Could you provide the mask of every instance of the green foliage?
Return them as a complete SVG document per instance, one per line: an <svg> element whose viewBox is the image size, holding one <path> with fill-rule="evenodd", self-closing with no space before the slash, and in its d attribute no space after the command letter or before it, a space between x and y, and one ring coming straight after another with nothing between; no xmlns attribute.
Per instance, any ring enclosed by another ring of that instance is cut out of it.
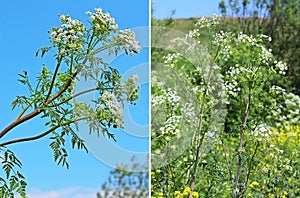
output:
<svg viewBox="0 0 300 198"><path fill-rule="evenodd" d="M22 164L14 154L12 151L5 149L1 149L1 153L3 153L3 157L1 157L2 164L2 168L5 174L5 178L0 177L0 184L1 182L0 191L0 196L4 198L9 198L14 197L14 192L17 192L21 197L25 197L26 193L26 188L27 184L23 175L18 171L22 166Z"/></svg>
<svg viewBox="0 0 300 198"><path fill-rule="evenodd" d="M116 197L125 198L145 198L149 197L149 182L148 165L142 165L134 162L134 156L132 159L132 167L128 167L128 165L119 165L115 170L111 171L111 175L109 177L107 182L102 185L101 192L97 193L97 198L112 198Z"/></svg>
<svg viewBox="0 0 300 198"><path fill-rule="evenodd" d="M218 29L227 32L232 32L236 34L242 32L246 34L255 36L261 34L267 35L272 38L272 42L265 42L264 45L268 48L272 49L272 54L279 60L286 62L288 66L288 70L285 74L286 78L280 79L276 79L273 83L299 95L300 86L299 57L300 50L299 46L300 4L298 0L270 0L266 1L258 0L253 1L243 0L227 0L229 1L222 0L219 4L219 9L223 16L221 19L221 23ZM190 30L194 29L193 25L197 20L197 18L191 18L187 19L173 19L173 26L168 26L180 31L186 33ZM159 20L153 19L153 23L159 24L164 24L168 20ZM154 55L156 52L158 50L154 50Z"/></svg>
<svg viewBox="0 0 300 198"><path fill-rule="evenodd" d="M195 28L182 38L174 39L176 43L169 41L166 53L170 53L162 57L153 57L152 63L161 64L153 67L152 74L151 104L152 126L151 130L152 170L151 174L152 188L151 193L152 197L292 197L298 197L299 183L291 178L299 178L298 161L294 156L298 150L297 142L300 138L297 132L300 120L299 107L300 97L274 84L278 79L282 79L287 69L287 65L276 58L264 44L272 41L270 37L263 35L250 35L246 34L220 31L221 19L214 18L202 18L196 23ZM165 35L152 34L157 40ZM289 181L294 181L293 185L287 185ZM282 145L291 145L288 148ZM280 128L281 132L275 131ZM293 132L289 131L290 126Z"/></svg>
<svg viewBox="0 0 300 198"><path fill-rule="evenodd" d="M299 182L296 178L299 173L299 160L295 156L299 148L299 126L288 125L290 126L282 127L279 129L272 129L273 134L269 136L268 141L260 143L257 147L247 148L250 149L249 153L255 154L256 158L252 164L253 168L252 177L248 183L248 187L245 193L250 197L299 197Z"/></svg>
<svg viewBox="0 0 300 198"><path fill-rule="evenodd" d="M6 178L1 178L1 197L12 197L16 193L23 197L26 195L25 191L26 183L24 178L18 171L14 171L15 168L21 168L21 162L17 159L12 151L6 149L7 145L23 142L30 141L42 138L46 136L50 138L50 147L53 151L54 161L59 165L70 167L67 161L68 153L66 147L66 141L70 140L73 149L83 149L87 151L84 140L79 137L78 133L75 129L80 121L85 121L90 128L90 133L96 133L116 140L113 134L108 131L112 128L123 128L123 117L121 108L126 102L134 103L138 98L139 85L136 84L137 76L132 76L127 81L121 82L121 76L117 69L109 65L100 57L99 53L106 52L110 55L116 55L122 51L129 55L132 55L140 51L139 43L135 39L134 33L128 29L124 30L119 30L114 18L110 17L109 13L103 13L101 8L96 8L95 13L87 12L89 18L88 22L89 26L85 26L81 21L72 19L69 15L60 15L61 26L52 28L49 32L50 46L42 48L36 52L36 56L44 57L52 53L56 63L53 72L49 67L44 64L40 73L35 82L31 82L28 72L26 71L19 75L18 81L24 85L28 90L28 95L17 96L11 105L14 111L18 107L21 111L15 120L2 131L0 133L0 139L7 134L15 127L35 117L40 116L48 130L42 133L37 132L36 136L21 138L0 142L0 149L4 150L3 169L6 174ZM93 88L76 92L75 87L76 80L92 81L95 85ZM90 92L96 92L98 97L95 101L83 102L76 102L76 98Z"/></svg>
<svg viewBox="0 0 300 198"><path fill-rule="evenodd" d="M273 54L279 59L285 62L289 65L289 69L286 74L287 77L285 81L281 80L276 81L276 84L296 93L299 94L300 86L300 71L300 64L298 58L300 54L299 39L300 13L300 2L297 0L273 0L263 1L259 0L253 1L230 1L221 1L219 7L224 16L231 16L224 18L222 28L225 31L242 32L253 35L264 34L269 36L272 38L272 42L266 43L267 47L272 49Z"/></svg>

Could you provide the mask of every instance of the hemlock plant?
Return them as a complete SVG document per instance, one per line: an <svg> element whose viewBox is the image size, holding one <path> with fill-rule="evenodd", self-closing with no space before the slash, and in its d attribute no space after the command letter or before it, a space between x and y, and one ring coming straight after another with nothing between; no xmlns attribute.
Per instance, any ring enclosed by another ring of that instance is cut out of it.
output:
<svg viewBox="0 0 300 198"><path fill-rule="evenodd" d="M87 12L89 19L87 25L78 20L73 19L68 15L60 15L61 26L57 27L53 27L49 33L50 45L39 50L35 55L43 57L50 53L54 54L55 62L55 66L53 71L44 64L39 75L33 83L27 71L23 72L18 80L28 88L29 95L17 96L12 103L12 109L19 108L20 112L16 119L9 124L0 133L0 140L12 131L15 127L39 116L49 130L42 132L35 128L37 135L23 138L17 138L0 142L0 147L2 164L2 168L5 174L0 180L0 197L13 197L17 193L22 197L26 197L26 181L24 177L21 173L22 163L8 147L13 144L35 140L46 137L49 137L51 141L50 146L54 154L54 161L59 165L69 167L67 160L68 153L65 145L67 137L70 137L72 148L77 149L83 149L87 151L84 140L80 138L76 128L79 121L83 121L90 127L90 133L96 133L115 140L115 135L109 132L110 128L122 128L123 124L122 105L127 102L134 103L138 98L139 85L136 84L137 76L133 76L125 81L121 81L121 76L116 68L109 65L98 53L105 52L112 56L122 52L131 55L140 52L140 47L139 42L135 40L135 34L128 29L124 30L119 30L117 25L109 13L103 13L101 8L97 8L94 12ZM91 81L95 83L95 87L78 92L74 92L76 80ZM96 92L98 97L94 101L84 102L75 101L76 97L83 95L90 92Z"/></svg>
<svg viewBox="0 0 300 198"><path fill-rule="evenodd" d="M151 148L152 152L151 193L152 197L263 197L288 196L295 197L299 196L299 183L292 178L299 178L299 160L294 157L300 148L295 142L299 136L298 126L300 119L298 111L300 103L299 96L289 93L274 83L277 79L282 78L287 69L287 65L273 56L272 51L266 48L264 43L272 41L270 37L263 35L254 36L240 33L218 31L219 21L217 17L207 18L203 17L195 24L195 28L185 36L171 40L169 46L165 50L170 53L158 60L152 60L152 64L159 63L152 72L151 107L152 115ZM153 39L161 38L165 35L152 34Z"/></svg>

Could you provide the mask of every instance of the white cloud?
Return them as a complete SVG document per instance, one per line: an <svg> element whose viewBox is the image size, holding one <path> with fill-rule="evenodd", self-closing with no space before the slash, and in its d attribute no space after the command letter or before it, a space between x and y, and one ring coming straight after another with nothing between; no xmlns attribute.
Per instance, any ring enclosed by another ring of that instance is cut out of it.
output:
<svg viewBox="0 0 300 198"><path fill-rule="evenodd" d="M31 198L96 198L96 194L100 191L100 188L92 188L76 187L72 187L74 188L69 188L54 190L44 191L37 189L29 189L28 193L28 197Z"/></svg>

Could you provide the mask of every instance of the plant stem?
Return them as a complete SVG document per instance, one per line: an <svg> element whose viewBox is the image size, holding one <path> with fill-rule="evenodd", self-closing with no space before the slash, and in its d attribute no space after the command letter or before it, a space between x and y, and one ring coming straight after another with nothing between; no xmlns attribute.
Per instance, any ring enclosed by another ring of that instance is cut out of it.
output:
<svg viewBox="0 0 300 198"><path fill-rule="evenodd" d="M245 110L243 122L242 129L240 136L239 148L238 153L238 161L237 168L236 172L235 181L232 188L233 197L238 197L239 193L236 189L238 184L241 170L242 157L243 141L244 136L246 128L247 122L248 117L250 112L251 98L251 87L249 90L248 99Z"/></svg>
<svg viewBox="0 0 300 198"><path fill-rule="evenodd" d="M97 49L92 52L93 55L97 55L96 54L108 49L113 47L118 46L118 43L116 42L105 46L103 46Z"/></svg>
<svg viewBox="0 0 300 198"><path fill-rule="evenodd" d="M34 98L22 111L17 117L16 120L20 119L24 114L30 107L35 101Z"/></svg>
<svg viewBox="0 0 300 198"><path fill-rule="evenodd" d="M228 170L229 171L230 181L233 182L232 171L229 161L228 156L227 154L225 145L223 139L221 139L221 143L222 143L223 150L225 157Z"/></svg>
<svg viewBox="0 0 300 198"><path fill-rule="evenodd" d="M29 141L36 140L45 136L49 134L53 131L60 127L68 125L87 118L84 118L86 117L74 120L71 120L61 124L54 127L53 127L45 132L40 134L39 135L30 137L17 139L5 142L0 144L0 147L6 146L11 144L15 144L16 143Z"/></svg>
<svg viewBox="0 0 300 198"><path fill-rule="evenodd" d="M255 156L257 152L259 145L259 141L257 141L254 152L250 160L249 165L249 171L248 171L245 183L245 186L247 186L251 172L252 167L252 163Z"/></svg>
<svg viewBox="0 0 300 198"><path fill-rule="evenodd" d="M86 93L98 90L98 88L93 88L86 90L78 93L74 95L59 103L52 105L47 106L49 107L54 107L59 106L69 101L70 100L75 98Z"/></svg>
<svg viewBox="0 0 300 198"><path fill-rule="evenodd" d="M46 97L46 101L48 100L50 96L55 82L56 76L57 74L62 61L62 56L59 56L58 58L58 62L55 69L52 79L50 87L48 93Z"/></svg>
<svg viewBox="0 0 300 198"><path fill-rule="evenodd" d="M5 135L11 130L20 124L28 120L29 120L43 112L43 108L40 107L29 113L25 115L14 121L10 124L4 129L0 132L0 139ZM54 95L46 101L45 105L47 105L51 102L53 101L66 91L69 86L80 71L85 63L87 62L87 58L86 58L78 69L66 83L64 87L62 88Z"/></svg>
<svg viewBox="0 0 300 198"><path fill-rule="evenodd" d="M200 148L202 144L205 134L205 132L202 133L203 119L204 112L205 108L206 101L208 93L208 88L210 84L210 79L212 70L212 66L209 66L208 75L206 85L207 83L207 87L204 91L204 92L201 103L200 111L200 115L198 123L197 135L196 144L197 142L196 155L193 171L193 174L191 184L191 192L195 191L194 190L196 180L196 176L197 172L198 164L200 156ZM190 193L189 197L192 198L192 193Z"/></svg>
<svg viewBox="0 0 300 198"><path fill-rule="evenodd" d="M24 122L40 114L42 111L39 110L41 109L37 109L33 111L22 117L17 120L14 121L10 124L3 130L0 133L0 138L1 138L5 135L11 130L15 127Z"/></svg>
<svg viewBox="0 0 300 198"><path fill-rule="evenodd" d="M198 133L196 143L197 143L196 154L195 162L194 165L192 178L191 185L191 191L195 190L194 189L196 178L197 169L200 155L200 148L204 138L204 133L201 133L202 129L204 107L205 105L207 92L207 88L204 93L204 95L202 99L201 107L200 112L200 116L198 124L197 135ZM190 194L190 198L191 198L192 194ZM202 138L201 136L202 134Z"/></svg>

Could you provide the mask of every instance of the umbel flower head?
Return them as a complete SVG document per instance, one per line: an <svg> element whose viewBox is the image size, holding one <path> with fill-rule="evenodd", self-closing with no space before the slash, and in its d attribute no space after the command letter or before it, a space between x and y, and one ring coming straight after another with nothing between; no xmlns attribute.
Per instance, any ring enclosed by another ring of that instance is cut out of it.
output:
<svg viewBox="0 0 300 198"><path fill-rule="evenodd" d="M89 12L91 11L86 12L90 19L89 22L91 27L87 28L81 21L72 19L69 15L60 15L61 27L54 27L50 33L50 41L54 47L58 49L58 55L64 56L70 52L73 53L79 54L84 51L84 47L90 47L94 48L99 45L107 45L115 49L109 49L116 53L120 50L124 50L126 54L132 55L139 52L141 49L139 42L135 40L135 33L128 29L122 30L118 30L118 26L115 22L115 18L111 17L109 13L103 13L102 8L96 8L95 13ZM117 33L114 36L113 33Z"/></svg>
<svg viewBox="0 0 300 198"><path fill-rule="evenodd" d="M74 20L68 15L60 15L61 25L61 27L56 27L52 28L52 31L50 35L50 42L56 47L58 47L60 55L61 54L63 54L69 51L78 51L82 49L84 45L83 35L86 28L79 20Z"/></svg>
<svg viewBox="0 0 300 198"><path fill-rule="evenodd" d="M115 19L111 17L109 13L103 13L101 8L96 8L95 11L97 12L93 13L89 11L85 13L90 16L92 27L93 31L96 36L100 36L98 35L103 34L109 35L111 31L117 32L118 26L119 25L115 24Z"/></svg>
<svg viewBox="0 0 300 198"><path fill-rule="evenodd" d="M87 27L81 21L72 19L69 15L60 15L61 26L54 27L50 33L50 41L52 46L42 49L42 55L50 49L55 49L57 53L56 55L57 61L60 61L57 68L62 64L69 66L68 73L69 71L68 81L75 76L79 81L82 76L86 80L90 80L95 81L99 95L98 100L91 100L97 105L93 106L84 102L75 102L74 109L74 117L85 120L89 126L91 132L106 132L110 137L114 137L108 131L110 127L119 128L123 128L123 115L122 108L125 102L129 102L134 104L139 97L138 92L140 88L137 84L137 76L135 75L129 78L125 82L121 81L121 77L118 70L108 64L102 56L101 52L108 52L108 56L112 54L116 54L122 51L130 55L139 52L141 48L138 41L135 40L135 34L128 29L124 30L118 30L118 26L115 22L115 19L111 17L109 13L103 13L102 8L96 8L94 12L86 12L89 18ZM70 90L72 91L73 85Z"/></svg>
<svg viewBox="0 0 300 198"><path fill-rule="evenodd" d="M141 49L139 42L135 40L135 33L128 29L124 29L126 30L119 30L118 39L120 43L123 47L124 51L125 49L126 54L133 55L135 53L139 53L139 52Z"/></svg>

